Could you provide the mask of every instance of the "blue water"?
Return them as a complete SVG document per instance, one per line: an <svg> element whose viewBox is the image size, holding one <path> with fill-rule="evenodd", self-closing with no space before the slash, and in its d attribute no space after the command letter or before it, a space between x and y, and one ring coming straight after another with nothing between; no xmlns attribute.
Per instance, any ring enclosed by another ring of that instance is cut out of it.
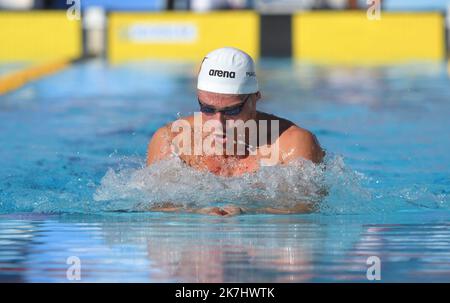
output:
<svg viewBox="0 0 450 303"><path fill-rule="evenodd" d="M448 69L445 64L419 63L399 66L377 67L320 66L283 60L262 60L258 70L263 98L258 108L289 119L314 132L328 154L324 174L313 167L276 167L235 179L225 179L199 173L173 162L150 168L144 166L146 146L153 132L161 125L196 110L195 89L196 66L188 63L142 62L111 66L99 60L81 63L61 72L28 85L0 99L0 281L49 281L66 282L67 258L74 255L81 260L81 281L214 282L244 282L357 281L366 282L367 258L375 255L381 259L381 281L450 281L450 135L450 90ZM246 215L228 218L183 214L165 214L144 212L145 207L168 197L189 204L212 205L224 202L239 204L282 204L286 197L304 198L304 191L319 184L328 187L329 192L317 213L306 215ZM257 191L251 186L263 183L265 189Z"/></svg>
<svg viewBox="0 0 450 303"><path fill-rule="evenodd" d="M437 10L446 11L449 4L450 4L448 0L436 0L432 1L420 0L384 0L383 5L385 10L425 10ZM360 6L365 7L364 2L359 0Z"/></svg>
<svg viewBox="0 0 450 303"><path fill-rule="evenodd" d="M5 76L21 70L31 65L30 63L22 62L12 62L14 63L6 62L0 62L0 78L1 78Z"/></svg>

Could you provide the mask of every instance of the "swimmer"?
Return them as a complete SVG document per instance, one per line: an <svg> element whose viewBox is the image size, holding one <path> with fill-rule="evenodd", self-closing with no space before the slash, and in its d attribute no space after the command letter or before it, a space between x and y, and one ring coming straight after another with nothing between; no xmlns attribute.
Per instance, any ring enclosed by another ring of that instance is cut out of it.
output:
<svg viewBox="0 0 450 303"><path fill-rule="evenodd" d="M197 82L197 101L200 111L191 116L180 118L158 129L153 136L148 146L147 165L175 156L179 157L186 164L196 169L208 171L217 175L230 177L255 172L263 165L285 165L294 160L301 158L317 163L321 162L325 154L314 134L290 121L271 114L258 111L256 107L261 98L253 59L246 53L236 48L226 47L212 51L204 57L199 70ZM229 216L251 211L232 205L224 207L212 207L188 210L197 213L224 216ZM256 210L252 212L274 213L281 214L310 212L314 207L299 202L296 207L285 209L269 208ZM151 209L155 211L179 211L181 207L168 202ZM279 100L279 106L283 106L282 100Z"/></svg>

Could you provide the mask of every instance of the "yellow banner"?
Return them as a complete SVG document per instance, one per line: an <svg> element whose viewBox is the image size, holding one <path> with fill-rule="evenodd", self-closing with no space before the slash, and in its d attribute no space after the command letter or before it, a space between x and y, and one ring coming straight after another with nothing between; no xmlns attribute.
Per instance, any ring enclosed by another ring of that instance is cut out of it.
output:
<svg viewBox="0 0 450 303"><path fill-rule="evenodd" d="M370 20L364 12L304 12L293 15L293 53L295 58L325 63L374 64L395 63L416 60L442 60L445 56L445 37L444 16L439 13L405 13L381 12L381 20Z"/></svg>
<svg viewBox="0 0 450 303"><path fill-rule="evenodd" d="M244 11L242 12L221 12L203 13L181 12L153 13L111 13L109 18L108 39L108 57L111 62L117 62L129 60L152 59L199 60L212 49L227 46L237 47L247 52L256 59L259 55L259 16L254 12Z"/></svg>
<svg viewBox="0 0 450 303"><path fill-rule="evenodd" d="M67 17L65 11L48 12L38 11L36 12L0 12L0 61L45 61L57 59L72 59L80 57L82 53L82 36L81 21L70 21Z"/></svg>

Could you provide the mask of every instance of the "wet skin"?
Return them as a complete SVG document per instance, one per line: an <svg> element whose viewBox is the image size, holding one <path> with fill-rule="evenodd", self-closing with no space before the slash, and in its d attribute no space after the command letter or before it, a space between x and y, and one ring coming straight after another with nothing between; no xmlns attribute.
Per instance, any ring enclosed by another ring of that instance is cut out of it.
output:
<svg viewBox="0 0 450 303"><path fill-rule="evenodd" d="M253 173L259 169L261 159L268 157L260 152L263 147L274 147L274 143L278 144L277 164L285 165L294 160L301 158L317 163L322 161L324 153L317 139L311 132L296 125L290 121L265 113L256 110L256 103L260 100L261 96L260 92L249 95L231 95L214 93L198 90L198 99L204 104L217 110L227 109L245 103L240 113L233 116L228 116L221 112L201 114L203 124L210 120L221 125L224 131L227 120L255 121L258 126L261 121L268 121L267 145L261 146L259 141L256 146L250 147L248 140L248 132L244 137L245 141L234 145L234 155L213 155L203 154L199 155L187 154L179 154L180 158L188 165L196 169L208 171L217 175L226 176L237 176L247 173ZM172 141L179 133L172 131L173 121L157 130L149 143L147 155L147 165L151 165L156 162L171 157L173 148ZM249 211L233 205L220 208L214 207L191 210L187 210L173 204L169 203L151 209L155 211L178 211L182 210L198 213L225 216L235 215ZM294 213L301 213L313 211L312 206L306 206L303 202L290 209L281 209L271 208L252 210L252 212L264 212L281 214ZM179 118L188 122L191 127L191 151L194 151L194 116ZM223 133L217 136L216 144L222 144L225 150L226 140L232 140ZM270 133L272 121L279 121L279 133L275 134ZM243 144L245 148L244 154L236 154L239 144ZM203 133L202 139L211 134ZM249 148L256 152L250 152Z"/></svg>

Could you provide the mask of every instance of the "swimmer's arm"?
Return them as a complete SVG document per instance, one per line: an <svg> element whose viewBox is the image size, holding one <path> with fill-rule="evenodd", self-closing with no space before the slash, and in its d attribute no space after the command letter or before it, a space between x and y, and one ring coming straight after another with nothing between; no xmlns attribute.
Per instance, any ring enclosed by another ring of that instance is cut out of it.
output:
<svg viewBox="0 0 450 303"><path fill-rule="evenodd" d="M325 151L321 147L315 135L307 130L297 127L293 127L280 142L280 147L282 163L286 164L299 158L307 159L317 164L322 162L325 155ZM257 210L258 213L281 214L290 214L309 213L317 211L319 202L312 203L310 202L298 202L293 207L285 208L281 208L269 207ZM327 195L326 190L320 193L323 198Z"/></svg>
<svg viewBox="0 0 450 303"><path fill-rule="evenodd" d="M303 158L311 161L317 164L318 163L322 162L325 153L321 147L315 135L308 131L295 126L289 129L280 139L280 146L281 158L283 165L299 158Z"/></svg>
<svg viewBox="0 0 450 303"><path fill-rule="evenodd" d="M158 212L177 212L190 213L210 215L227 216L231 216L243 213L243 209L238 207L232 206L227 206L222 208L216 207L191 208L186 208L180 205L175 204L170 202L166 202L152 207L148 210Z"/></svg>
<svg viewBox="0 0 450 303"><path fill-rule="evenodd" d="M232 216L242 214L290 214L311 213L317 210L315 204L307 203L299 203L295 206L290 208L275 208L269 207L258 209L252 209L230 205L222 208L216 207L192 208L185 208L182 206L178 206L172 203L165 203L158 206L154 206L148 210L150 211L161 212L170 212L203 214L208 215L227 216Z"/></svg>
<svg viewBox="0 0 450 303"><path fill-rule="evenodd" d="M170 142L170 135L167 126L164 126L157 130L153 136L148 146L147 153L147 165L150 165L156 162L167 158L171 155Z"/></svg>

